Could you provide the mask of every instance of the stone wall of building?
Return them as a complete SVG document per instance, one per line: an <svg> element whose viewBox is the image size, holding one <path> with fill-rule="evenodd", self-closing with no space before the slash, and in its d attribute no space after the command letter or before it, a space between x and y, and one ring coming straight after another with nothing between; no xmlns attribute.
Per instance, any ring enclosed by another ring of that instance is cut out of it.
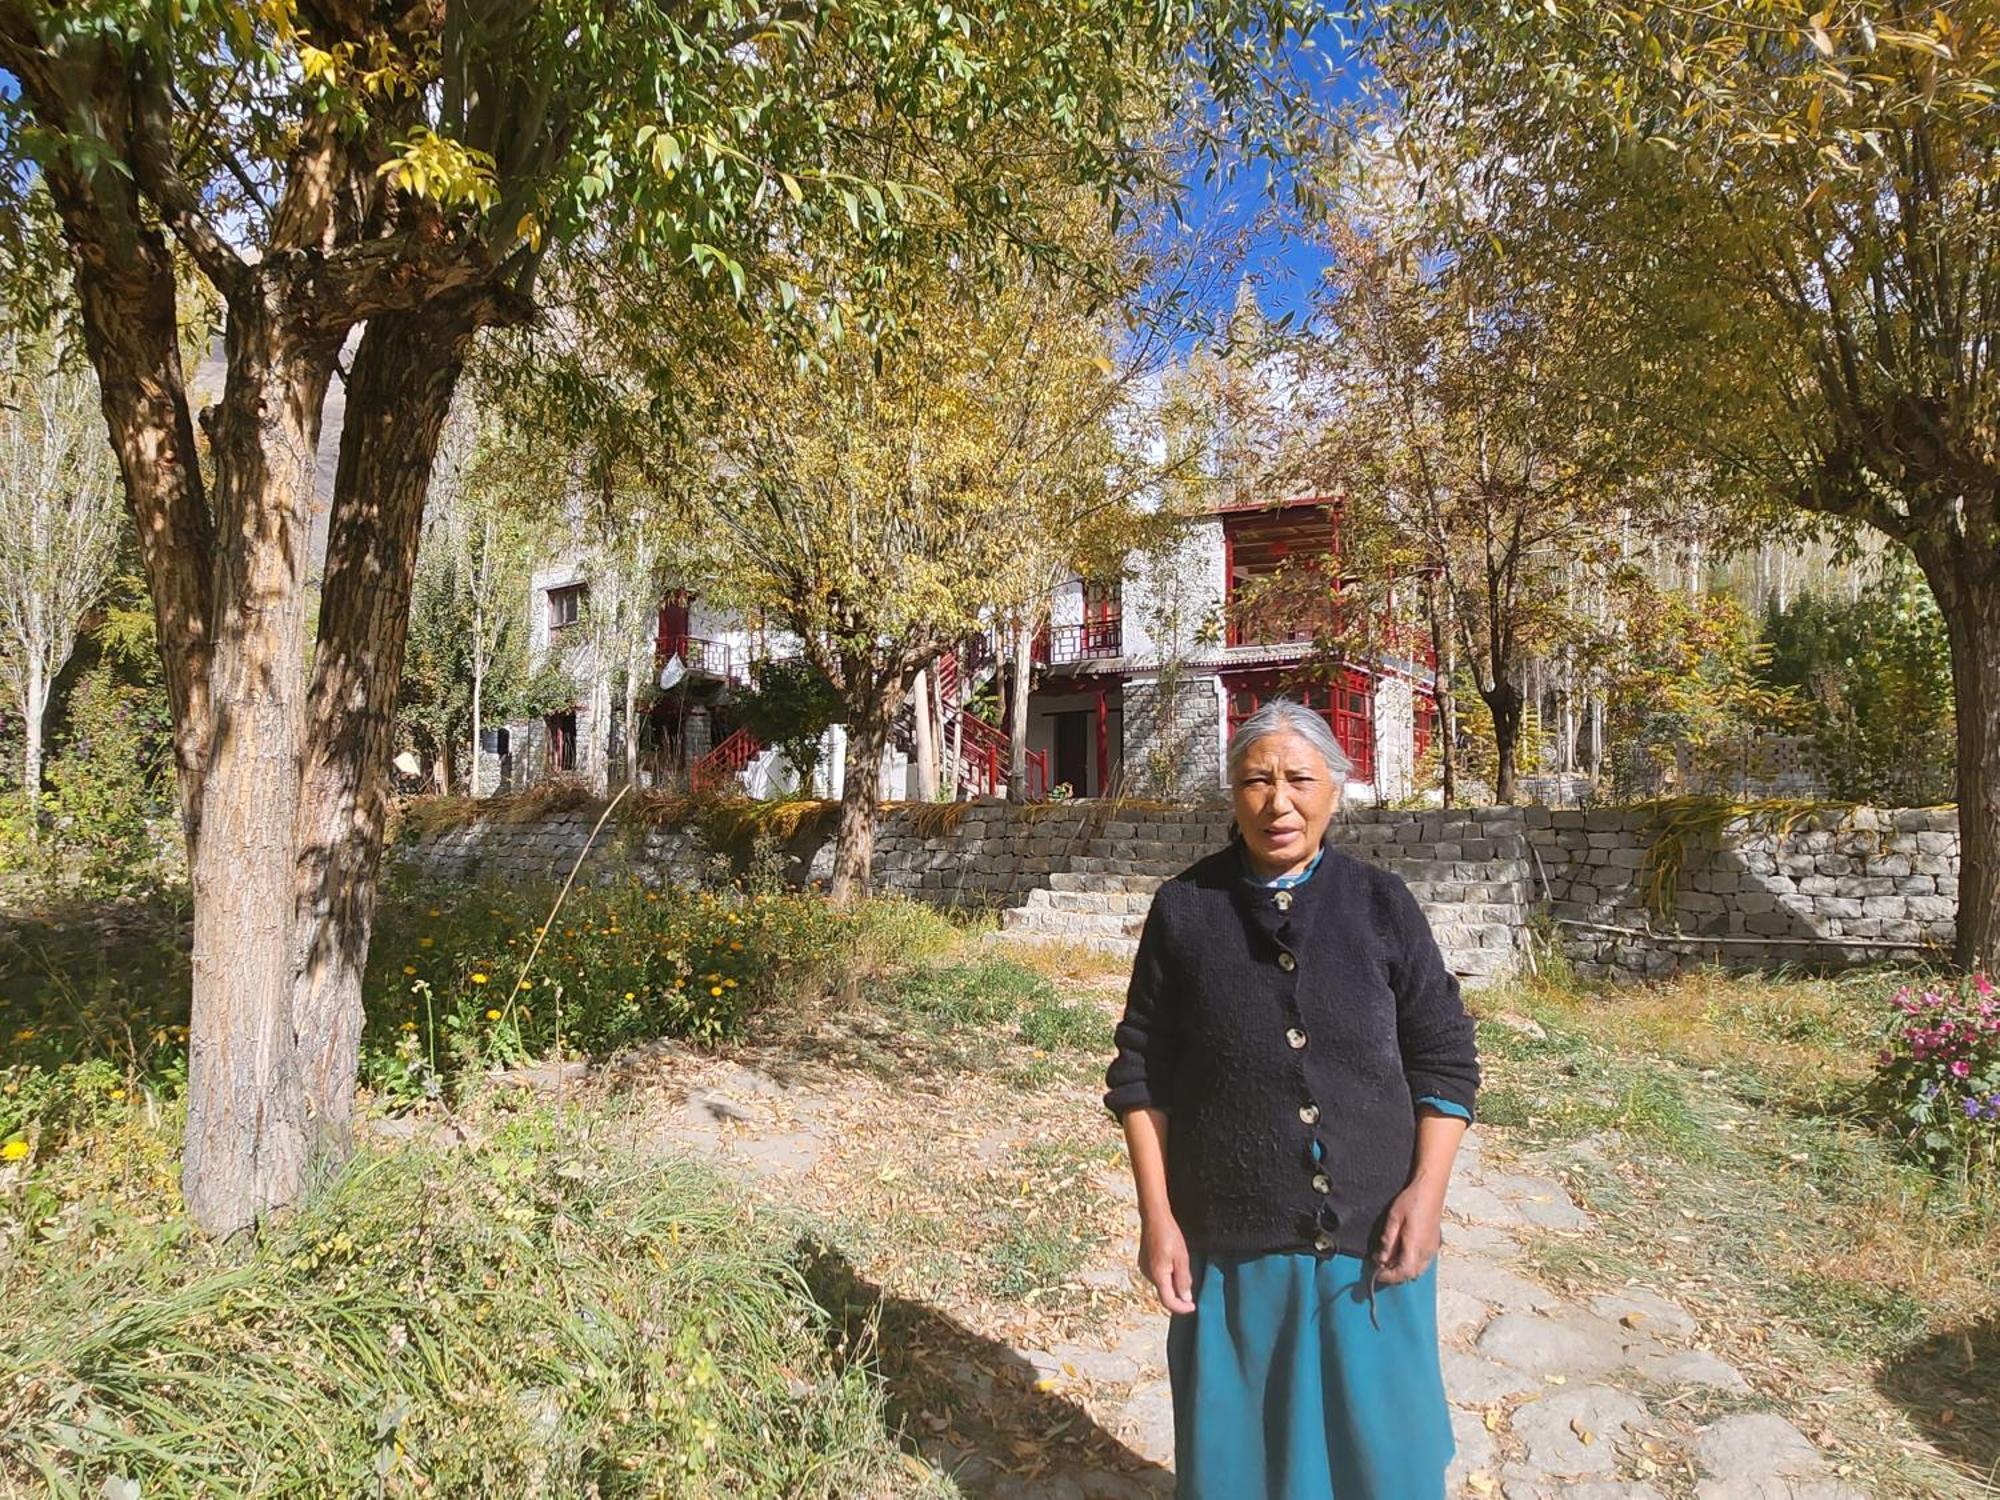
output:
<svg viewBox="0 0 2000 1500"><path fill-rule="evenodd" d="M1182 671L1168 679L1133 677L1122 688L1123 774L1128 786L1146 795L1198 803L1221 797L1222 704L1215 676Z"/></svg>
<svg viewBox="0 0 2000 1500"><path fill-rule="evenodd" d="M1674 835L1657 809L1555 810L1540 807L1412 811L1355 806L1343 812L1333 835L1338 847L1401 875L1423 906L1451 966L1471 983L1505 976L1528 962L1539 935L1548 933L1587 977L1642 978L1694 966L1825 968L1950 950L1957 893L1958 839L1952 809L1821 811L1780 822L1742 819ZM1018 807L999 802L891 807L878 834L874 870L876 889L940 905L997 910L1008 933L1130 952L1158 884L1228 840L1230 820L1226 807L1087 801ZM403 857L443 879L560 880L585 846L599 809L587 806L516 822L501 815L421 835L403 847ZM608 821L585 866L586 877L691 882L713 872L714 857L688 829L637 827ZM825 877L831 866L831 819L784 849L794 879Z"/></svg>

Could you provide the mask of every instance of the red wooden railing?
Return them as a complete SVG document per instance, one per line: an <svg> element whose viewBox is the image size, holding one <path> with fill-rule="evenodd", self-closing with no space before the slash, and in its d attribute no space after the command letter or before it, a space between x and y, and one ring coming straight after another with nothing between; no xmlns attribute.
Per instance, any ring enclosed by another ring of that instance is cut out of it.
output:
<svg viewBox="0 0 2000 1500"><path fill-rule="evenodd" d="M698 792L717 790L723 786L761 753L764 745L747 729L738 729L694 763L690 769L689 782L691 790Z"/></svg>
<svg viewBox="0 0 2000 1500"><path fill-rule="evenodd" d="M970 796L999 796L1005 794L1011 755L1010 741L1006 733L970 712L961 710L958 720L963 727L963 748L959 767L961 788ZM1048 752L1030 750L1026 757L1026 794L1030 801L1046 799L1049 788Z"/></svg>
<svg viewBox="0 0 2000 1500"><path fill-rule="evenodd" d="M656 639L656 658L660 665L675 654L681 658L683 665L690 674L700 674L726 681L736 680L739 675L735 670L734 654L726 643L685 635L660 637Z"/></svg>
<svg viewBox="0 0 2000 1500"><path fill-rule="evenodd" d="M1076 624L1044 626L1037 632L1031 648L1034 662L1045 665L1062 664L1084 660L1116 657L1123 654L1122 617L1114 613Z"/></svg>

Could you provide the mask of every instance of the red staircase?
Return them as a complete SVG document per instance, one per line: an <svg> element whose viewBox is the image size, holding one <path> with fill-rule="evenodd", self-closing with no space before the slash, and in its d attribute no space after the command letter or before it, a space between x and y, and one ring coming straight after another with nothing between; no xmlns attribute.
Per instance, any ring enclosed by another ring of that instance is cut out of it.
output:
<svg viewBox="0 0 2000 1500"><path fill-rule="evenodd" d="M696 793L720 790L763 751L764 745L747 729L738 729L694 763L689 772L689 788Z"/></svg>
<svg viewBox="0 0 2000 1500"><path fill-rule="evenodd" d="M955 730L961 747L956 792L964 797L1005 796L1011 753L1008 735L964 706L971 693L967 674L975 685L996 659L990 642L983 636L967 641L963 657L958 650L945 651L931 664L944 710L938 756L941 764L950 752ZM1028 800L1045 800L1049 789L1048 752L1029 751L1026 760ZM899 717L897 743L907 751L911 748L908 706Z"/></svg>

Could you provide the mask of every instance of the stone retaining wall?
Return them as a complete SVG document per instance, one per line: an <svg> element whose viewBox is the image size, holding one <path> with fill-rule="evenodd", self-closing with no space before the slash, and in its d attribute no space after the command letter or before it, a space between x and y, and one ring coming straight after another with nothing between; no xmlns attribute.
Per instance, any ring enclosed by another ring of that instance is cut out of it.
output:
<svg viewBox="0 0 2000 1500"><path fill-rule="evenodd" d="M1696 964L1762 970L1792 964L1821 968L1951 950L1955 927L1959 846L1955 809L1831 809L1806 813L1789 822L1740 818L1688 837L1676 876L1660 892L1664 913L1648 902L1661 863L1649 853L1660 840L1661 818L1654 809L1556 810L1530 807L1525 814L1545 906L1578 970L1589 977L1658 975Z"/></svg>
<svg viewBox="0 0 2000 1500"><path fill-rule="evenodd" d="M1424 907L1450 964L1470 981L1500 977L1525 963L1534 930L1543 923L1587 977L1638 978L1714 963L1730 968L1827 967L1950 950L1957 893L1958 841L1953 810L1828 810L1780 823L1742 819L1682 837L1663 913L1648 900L1661 874L1662 817L1656 809L1554 810L1539 807L1414 811L1356 807L1341 816L1334 837L1341 848L1402 875ZM1096 802L1019 807L985 801L954 808L892 806L877 837L876 888L941 905L999 910L1009 933L1130 952L1157 885L1227 839L1230 818L1225 808ZM439 877L545 880L565 877L589 835L599 809L583 807L517 823L496 817L422 835L404 848L404 858ZM713 871L714 855L686 828L636 828L612 820L589 858L587 877L694 881ZM784 851L793 879L823 877L831 868L830 832L795 839Z"/></svg>

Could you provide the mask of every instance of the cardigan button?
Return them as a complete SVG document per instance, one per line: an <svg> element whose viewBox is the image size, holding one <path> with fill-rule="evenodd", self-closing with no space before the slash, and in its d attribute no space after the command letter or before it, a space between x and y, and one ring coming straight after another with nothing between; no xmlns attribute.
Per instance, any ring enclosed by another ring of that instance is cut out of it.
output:
<svg viewBox="0 0 2000 1500"><path fill-rule="evenodd" d="M1278 967L1287 972L1293 972L1296 967L1296 960L1290 952L1281 950L1277 959Z"/></svg>
<svg viewBox="0 0 2000 1500"><path fill-rule="evenodd" d="M1323 1195L1330 1194L1331 1185L1329 1177L1323 1173L1318 1173L1312 1179L1312 1186L1315 1192Z"/></svg>
<svg viewBox="0 0 2000 1500"><path fill-rule="evenodd" d="M1314 1247L1317 1252L1324 1254L1332 1252L1335 1248L1335 1240L1329 1234L1321 1233L1314 1238Z"/></svg>
<svg viewBox="0 0 2000 1500"><path fill-rule="evenodd" d="M1308 1040L1307 1035L1302 1029L1293 1028L1286 1031L1286 1039L1289 1047L1294 1050L1301 1050L1305 1048Z"/></svg>
<svg viewBox="0 0 2000 1500"><path fill-rule="evenodd" d="M1292 903L1292 895L1290 891L1281 889L1276 892L1273 898L1276 908L1282 912L1289 911Z"/></svg>
<svg viewBox="0 0 2000 1500"><path fill-rule="evenodd" d="M1316 1104L1308 1103L1300 1108L1298 1112L1301 1121L1309 1125L1316 1123L1320 1116L1320 1110Z"/></svg>

